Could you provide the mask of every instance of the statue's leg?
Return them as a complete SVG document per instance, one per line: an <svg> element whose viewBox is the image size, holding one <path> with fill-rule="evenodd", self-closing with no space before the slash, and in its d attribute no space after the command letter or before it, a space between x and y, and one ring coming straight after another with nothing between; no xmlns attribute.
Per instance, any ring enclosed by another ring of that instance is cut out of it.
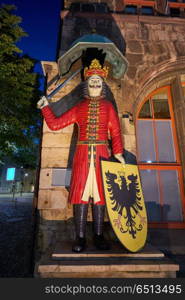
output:
<svg viewBox="0 0 185 300"><path fill-rule="evenodd" d="M72 251L77 252L81 252L85 249L86 245L86 240L85 236L86 232L86 227L88 208L88 204L75 204L73 205L74 213L74 218L76 235L76 239L74 244L72 248Z"/></svg>
<svg viewBox="0 0 185 300"><path fill-rule="evenodd" d="M97 249L102 250L109 250L110 248L109 244L108 243L105 239L103 235L103 229L105 210L105 205L94 205L96 204L92 205L93 224L94 228L94 243Z"/></svg>

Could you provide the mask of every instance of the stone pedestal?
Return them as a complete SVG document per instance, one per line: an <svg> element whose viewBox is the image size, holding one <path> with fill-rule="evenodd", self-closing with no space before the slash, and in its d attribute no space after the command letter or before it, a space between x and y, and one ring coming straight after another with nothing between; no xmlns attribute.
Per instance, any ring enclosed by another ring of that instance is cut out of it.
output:
<svg viewBox="0 0 185 300"><path fill-rule="evenodd" d="M129 253L118 243L114 243L111 250L104 252L98 252L91 243L85 252L78 254L71 252L71 243L67 242L62 243L57 245L50 259L42 262L38 266L35 275L36 277L47 278L176 278L176 273L179 269L179 266L169 259L165 257L163 253L154 248L147 244L142 251L138 253Z"/></svg>

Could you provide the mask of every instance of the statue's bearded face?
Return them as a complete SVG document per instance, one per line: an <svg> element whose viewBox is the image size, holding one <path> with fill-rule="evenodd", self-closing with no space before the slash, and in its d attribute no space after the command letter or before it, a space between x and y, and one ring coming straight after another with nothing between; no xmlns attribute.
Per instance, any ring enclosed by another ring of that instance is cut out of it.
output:
<svg viewBox="0 0 185 300"><path fill-rule="evenodd" d="M103 84L103 80L100 76L96 75L91 76L88 80L88 92L90 97L97 97L101 95L102 91Z"/></svg>

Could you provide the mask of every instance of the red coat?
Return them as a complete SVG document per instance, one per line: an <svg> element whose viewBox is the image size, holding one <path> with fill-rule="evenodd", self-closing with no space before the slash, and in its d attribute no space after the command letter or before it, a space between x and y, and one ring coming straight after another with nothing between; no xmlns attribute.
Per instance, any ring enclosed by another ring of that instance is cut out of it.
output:
<svg viewBox="0 0 185 300"><path fill-rule="evenodd" d="M94 100L87 98L71 109L69 110L59 117L56 117L52 112L48 105L41 110L48 126L52 130L59 130L73 123L77 123L79 129L78 136L78 141L82 143L84 142L95 143L98 141L108 141L108 133L109 131L112 141L112 146L113 154L122 153L123 149L119 119L117 114L112 104L108 101L102 98ZM85 203L81 200L88 175L90 157L88 156L88 152L90 145L86 144L77 144L73 162L72 175L71 179L69 201L74 204ZM108 146L104 143L94 146L94 157L97 181L99 194L101 201L96 204L105 205L100 166L100 157L108 158L109 156Z"/></svg>

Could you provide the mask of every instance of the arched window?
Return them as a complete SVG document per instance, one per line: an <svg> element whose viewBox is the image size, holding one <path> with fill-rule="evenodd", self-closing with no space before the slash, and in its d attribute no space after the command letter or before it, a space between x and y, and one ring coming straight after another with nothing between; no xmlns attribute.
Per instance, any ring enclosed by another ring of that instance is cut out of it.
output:
<svg viewBox="0 0 185 300"><path fill-rule="evenodd" d="M144 196L148 214L149 222L154 225L161 226L165 226L170 224L175 227L185 222L184 221L183 213L184 199L182 175L182 170L180 160L176 134L170 87L163 87L150 94L143 102L138 111L136 123L137 149L137 158L141 176Z"/></svg>

